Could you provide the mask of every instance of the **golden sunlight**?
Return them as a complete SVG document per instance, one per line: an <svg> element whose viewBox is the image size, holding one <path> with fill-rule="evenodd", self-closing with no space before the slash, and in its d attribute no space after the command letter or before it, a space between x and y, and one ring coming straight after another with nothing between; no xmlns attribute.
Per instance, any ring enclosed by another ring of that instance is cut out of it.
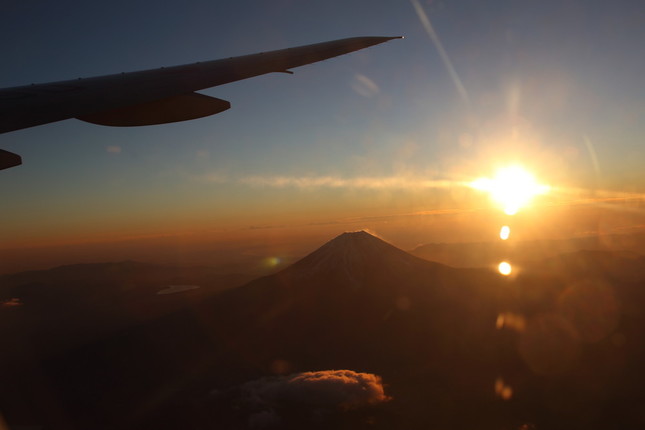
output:
<svg viewBox="0 0 645 430"><path fill-rule="evenodd" d="M499 235L501 240L507 240L510 236L510 227L506 225L504 225L500 230L500 231Z"/></svg>
<svg viewBox="0 0 645 430"><path fill-rule="evenodd" d="M549 186L538 184L532 174L520 166L515 165L513 166L505 167L498 170L494 178L479 178L471 183L471 187L478 190L485 191L489 193L493 201L501 205L504 211L508 215L515 215L520 208L527 206L536 195L544 194L549 191Z"/></svg>
<svg viewBox="0 0 645 430"><path fill-rule="evenodd" d="M505 262L501 262L498 266L498 269L499 273L506 276L510 275L512 271L512 267L511 266L508 262L504 261Z"/></svg>

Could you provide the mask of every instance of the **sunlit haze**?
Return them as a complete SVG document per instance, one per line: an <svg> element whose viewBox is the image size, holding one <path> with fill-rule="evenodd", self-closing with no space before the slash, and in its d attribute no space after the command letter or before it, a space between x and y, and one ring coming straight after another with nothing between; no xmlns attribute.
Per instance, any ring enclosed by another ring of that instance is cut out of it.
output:
<svg viewBox="0 0 645 430"><path fill-rule="evenodd" d="M0 32L8 44L3 53L2 88L181 64L362 35L406 36L366 50L295 69L294 74L274 73L209 89L202 93L231 101L232 109L212 117L166 125L132 128L101 127L73 120L2 134L0 147L23 155L23 166L0 172L2 265L23 261L21 267L88 260L135 258L145 254L147 260L209 260L200 249L261 254L261 258L282 258L280 252L299 254L341 231L368 228L407 250L421 243L493 240L503 222L495 211L517 212L513 239L641 231L645 123L642 110L643 62L638 2L535 2L443 2L359 1L227 3L189 1L150 8L149 2L114 1L105 3L51 2L10 2L2 9ZM466 186L480 176L476 184L493 199Z"/></svg>
<svg viewBox="0 0 645 430"><path fill-rule="evenodd" d="M515 165L507 167L500 168L492 179L486 178L480 178L474 181L471 185L475 189L488 192L495 203L499 204L507 215L515 215L522 208L528 205L535 196L545 194L549 191L549 186L538 184L532 174L521 167Z"/></svg>

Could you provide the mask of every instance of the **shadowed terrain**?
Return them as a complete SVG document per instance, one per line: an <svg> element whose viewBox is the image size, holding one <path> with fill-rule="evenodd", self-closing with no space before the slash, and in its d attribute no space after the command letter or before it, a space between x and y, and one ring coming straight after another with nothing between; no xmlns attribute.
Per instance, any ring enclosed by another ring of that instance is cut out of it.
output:
<svg viewBox="0 0 645 430"><path fill-rule="evenodd" d="M3 367L1 401L5 417L10 424L47 424L52 428L204 428L455 428L513 429L522 428L635 428L645 424L642 365L645 354L642 342L645 268L643 257L600 251L578 251L531 264L509 279L486 269L457 269L417 258L367 233L344 233L288 268L218 294L204 294L201 288L160 297L151 289L107 289L98 297L112 297L115 306L105 315L122 312L138 297L175 298L203 295L145 317L108 325L73 342L64 339L69 333L34 317L55 290L42 293L15 274L10 296L25 304L1 307L3 320L13 322L10 340L21 354L3 354ZM265 393L288 385L310 371L329 372L344 369L350 374L381 381L387 401L349 408L336 404ZM72 302L78 290L59 288L51 305ZM79 278L67 267L67 282L91 285L90 278ZM81 305L94 315L93 294L87 294ZM69 325L79 328L89 316L78 312ZM250 387L266 395L248 403ZM99 276L102 267L82 268Z"/></svg>

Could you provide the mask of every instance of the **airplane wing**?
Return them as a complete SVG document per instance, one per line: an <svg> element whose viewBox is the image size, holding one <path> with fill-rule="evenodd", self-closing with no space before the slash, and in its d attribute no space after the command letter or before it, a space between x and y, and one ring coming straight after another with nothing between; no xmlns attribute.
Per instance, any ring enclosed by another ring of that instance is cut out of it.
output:
<svg viewBox="0 0 645 430"><path fill-rule="evenodd" d="M274 51L171 67L49 83L9 88L0 90L0 134L48 123L74 118L96 124L111 126L135 126L160 124L194 119L219 113L230 108L230 102L197 93L195 91L273 72L288 72L292 68L320 61L389 41L399 37L356 37ZM21 156L0 149L0 170L21 164Z"/></svg>

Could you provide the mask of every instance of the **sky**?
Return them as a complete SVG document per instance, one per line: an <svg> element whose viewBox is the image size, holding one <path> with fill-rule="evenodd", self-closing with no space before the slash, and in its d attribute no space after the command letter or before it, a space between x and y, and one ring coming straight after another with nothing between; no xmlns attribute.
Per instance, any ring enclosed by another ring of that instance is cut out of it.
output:
<svg viewBox="0 0 645 430"><path fill-rule="evenodd" d="M136 0L103 2L11 0L0 2L0 38L4 55L0 88L168 66L284 48L356 36L405 36L378 46L293 70L295 75L272 74L200 91L232 103L230 111L195 121L140 128L108 128L70 120L0 135L0 148L23 155L23 166L0 172L0 250L6 255L30 256L23 250L74 244L104 244L110 251L134 240L215 243L295 241L297 237L333 236L349 229L371 228L406 247L421 242L484 239L499 216L483 196L463 185L510 163L520 164L554 191L540 200L525 223L548 219L551 226L567 225L566 234L583 234L590 228L570 220L598 216L599 205L610 214L601 216L613 222L610 232L641 229L642 195L645 191L645 81L645 5L638 1L517 1L295 0L218 2L189 0L154 3ZM573 207L563 222L562 207Z"/></svg>

